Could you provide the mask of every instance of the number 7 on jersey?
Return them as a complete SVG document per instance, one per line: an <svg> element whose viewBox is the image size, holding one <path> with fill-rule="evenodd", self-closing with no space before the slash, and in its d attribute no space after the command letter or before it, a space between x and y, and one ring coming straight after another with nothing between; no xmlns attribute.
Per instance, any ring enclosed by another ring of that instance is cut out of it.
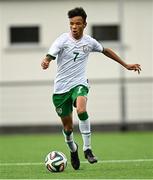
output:
<svg viewBox="0 0 153 180"><path fill-rule="evenodd" d="M74 56L75 54L74 58L74 62L75 62L79 54L78 52L73 52Z"/></svg>

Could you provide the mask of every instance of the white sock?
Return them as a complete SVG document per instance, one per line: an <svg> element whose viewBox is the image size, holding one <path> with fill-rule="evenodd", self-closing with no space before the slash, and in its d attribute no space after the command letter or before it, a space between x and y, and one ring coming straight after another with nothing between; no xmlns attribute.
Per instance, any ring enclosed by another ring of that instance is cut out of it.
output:
<svg viewBox="0 0 153 180"><path fill-rule="evenodd" d="M71 152L75 152L77 149L77 148L76 144L73 139L73 131L70 135L66 135L64 131L63 132L63 136L64 134L65 141L67 144L67 145L69 148Z"/></svg>
<svg viewBox="0 0 153 180"><path fill-rule="evenodd" d="M83 121L79 120L79 128L82 135L83 143L83 151L86 151L87 149L91 149L91 135L90 124L90 120L88 119Z"/></svg>

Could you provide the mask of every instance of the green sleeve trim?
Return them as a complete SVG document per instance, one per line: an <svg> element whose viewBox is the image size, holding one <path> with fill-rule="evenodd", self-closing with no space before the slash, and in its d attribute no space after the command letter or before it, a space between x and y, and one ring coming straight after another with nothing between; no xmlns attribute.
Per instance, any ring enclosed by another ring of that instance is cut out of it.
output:
<svg viewBox="0 0 153 180"><path fill-rule="evenodd" d="M46 57L47 57L51 60L55 60L57 58L49 54L47 54Z"/></svg>

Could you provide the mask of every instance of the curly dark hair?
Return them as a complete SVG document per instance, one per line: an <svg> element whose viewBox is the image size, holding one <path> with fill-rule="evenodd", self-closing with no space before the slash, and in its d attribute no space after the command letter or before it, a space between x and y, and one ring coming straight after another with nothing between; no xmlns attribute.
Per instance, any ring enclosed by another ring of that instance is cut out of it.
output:
<svg viewBox="0 0 153 180"><path fill-rule="evenodd" d="M85 23L86 21L87 15L85 11L82 7L77 7L73 9L68 11L68 17L71 18L75 17L76 16L81 16L83 19Z"/></svg>

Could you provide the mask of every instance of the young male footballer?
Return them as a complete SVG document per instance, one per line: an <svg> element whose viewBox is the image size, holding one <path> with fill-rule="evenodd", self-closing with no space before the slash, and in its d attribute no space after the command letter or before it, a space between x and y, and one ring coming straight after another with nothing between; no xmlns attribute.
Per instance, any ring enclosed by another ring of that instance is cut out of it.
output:
<svg viewBox="0 0 153 180"><path fill-rule="evenodd" d="M105 48L96 40L88 35L84 34L84 30L87 24L86 19L87 15L83 8L78 7L68 11L68 15L70 28L70 32L64 33L57 38L53 43L50 48L46 56L42 61L41 65L44 70L48 68L50 63L56 59L57 63L57 73L54 84L53 102L55 106L57 114L61 119L63 126L63 134L66 142L70 150L71 162L72 167L76 170L80 168L80 162L78 152L78 146L75 142L73 136L73 118L72 114L73 108L75 106L79 120L79 128L82 136L83 142L83 149L85 158L91 163L97 163L97 158L93 153L91 147L91 138L90 119L86 108L87 106L87 97L89 89L88 81L86 75L86 68L88 57L91 52L98 52L112 59L120 64L125 68L129 70L133 70L139 72L140 74L141 68L139 64L128 64L123 61L120 57L109 48Z"/></svg>

